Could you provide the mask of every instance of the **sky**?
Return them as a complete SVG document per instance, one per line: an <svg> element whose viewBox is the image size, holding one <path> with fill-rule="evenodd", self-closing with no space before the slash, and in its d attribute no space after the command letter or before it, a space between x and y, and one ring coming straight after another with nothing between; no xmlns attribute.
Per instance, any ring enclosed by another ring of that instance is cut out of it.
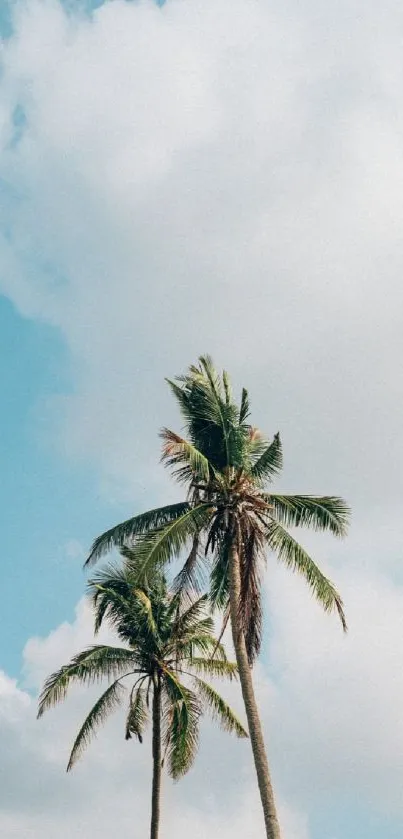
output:
<svg viewBox="0 0 403 839"><path fill-rule="evenodd" d="M181 427L165 382L207 351L230 372L235 388L249 387L254 421L269 435L281 431L286 463L277 487L283 491L343 495L353 507L352 529L344 542L301 532L301 539L343 593L350 630L344 637L334 617L324 616L301 583L269 556L264 596L267 619L264 649L255 677L285 839L398 839L403 833L403 730L402 417L403 121L403 9L393 0L384 3L253 0L103 2L96 4L50 0L3 0L0 7L0 297L2 608L0 655L0 835L33 839L104 839L112 830L141 839L147 830L149 773L148 747L125 743L118 714L70 776L64 774L70 742L92 697L81 693L37 723L36 696L46 676L93 639L82 563L95 535L141 509L175 499L175 490L159 464L159 426ZM205 725L198 763L180 784L164 783L165 835L260 839L263 828L249 748ZM230 685L226 694L242 712L238 691Z"/></svg>

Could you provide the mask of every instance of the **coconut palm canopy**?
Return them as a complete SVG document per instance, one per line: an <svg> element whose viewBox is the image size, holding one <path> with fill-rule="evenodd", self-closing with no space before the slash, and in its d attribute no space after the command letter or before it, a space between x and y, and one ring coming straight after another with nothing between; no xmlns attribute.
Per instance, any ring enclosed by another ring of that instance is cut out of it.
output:
<svg viewBox="0 0 403 839"><path fill-rule="evenodd" d="M125 701L127 705L125 739L135 738L141 743L150 715L150 706L157 696L161 719L163 758L172 777L177 778L186 773L192 764L197 750L200 717L204 711L210 713L224 729L234 732L241 737L247 736L241 722L217 691L202 676L236 678L236 665L228 661L223 646L217 643L213 633L213 620L207 613L205 595L182 607L180 595L170 595L164 576L154 570L142 587L138 585L138 574L133 563L119 569L111 567L98 572L88 584L94 611L96 633L105 621L117 634L123 646L94 645L81 652L47 679L40 697L38 716L64 699L73 683L89 685L106 680L110 683L94 705L80 729L72 749L68 765L70 770L108 715Z"/></svg>
<svg viewBox="0 0 403 839"><path fill-rule="evenodd" d="M199 365L190 367L188 374L168 382L184 418L186 438L164 427L161 433L163 443L162 460L186 491L186 500L137 515L96 538L86 564L93 564L113 547L134 546L142 573L147 574L152 567L164 565L189 550L176 584L187 590L200 591L200 574L204 557L210 557L210 594L213 605L228 611L229 597L229 552L235 538L239 554L241 581L239 616L245 638L249 659L252 663L260 648L262 631L261 578L268 551L303 577L326 612L336 611L345 630L346 620L340 595L307 552L295 539L288 528L303 527L330 532L339 538L345 534L350 510L343 500L334 496L296 495L278 495L269 486L282 469L283 457L279 433L270 442L249 422L250 410L248 392L243 388L239 404L234 400L227 373L219 376L208 356L200 359Z"/></svg>
<svg viewBox="0 0 403 839"><path fill-rule="evenodd" d="M345 630L346 621L341 597L334 586L290 532L288 528L305 526L343 536L347 527L349 511L345 501L334 496L282 495L272 492L270 484L282 468L282 448L279 434L269 441L249 421L250 410L247 390L243 389L239 405L234 398L227 373L218 374L209 357L201 357L197 366L192 366L185 375L169 382L185 423L185 437L165 428L161 432L163 444L162 460L186 491L186 499L177 504L162 507L134 517L106 532L95 540L87 564L93 563L113 547L129 546L135 557L140 577L182 555L187 549L187 557L175 582L180 592L199 591L202 558L207 558L210 565L209 594L212 606L224 609L224 625L230 617L232 634L263 811L267 839L280 839L280 831L261 723L254 693L251 666L260 650L262 633L261 579L268 551L304 578L326 612L336 611Z"/></svg>

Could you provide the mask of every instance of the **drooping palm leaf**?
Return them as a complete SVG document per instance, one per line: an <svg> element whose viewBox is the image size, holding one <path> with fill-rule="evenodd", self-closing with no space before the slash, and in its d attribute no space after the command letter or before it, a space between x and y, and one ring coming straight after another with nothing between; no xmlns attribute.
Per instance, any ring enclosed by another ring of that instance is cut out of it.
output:
<svg viewBox="0 0 403 839"><path fill-rule="evenodd" d="M225 650L221 643L218 643L214 637L208 632L200 631L194 631L191 635L181 639L178 643L178 650L183 660L191 661L193 657L202 654L211 658L218 658L221 660L226 660L226 655Z"/></svg>
<svg viewBox="0 0 403 839"><path fill-rule="evenodd" d="M236 663L225 660L220 660L218 657L213 659L201 658L193 656L191 660L191 667L195 672L213 677L225 677L231 680L237 677L238 673Z"/></svg>
<svg viewBox="0 0 403 839"><path fill-rule="evenodd" d="M229 596L229 545L227 539L222 539L219 547L215 555L210 577L210 590L209 594L213 609L224 610L228 604Z"/></svg>
<svg viewBox="0 0 403 839"><path fill-rule="evenodd" d="M197 751L199 736L199 720L201 713L200 705L195 694L181 683L171 670L167 668L164 672L166 692L169 698L169 722L166 732L166 751L169 773L174 779L178 779L188 771L194 761Z"/></svg>
<svg viewBox="0 0 403 839"><path fill-rule="evenodd" d="M161 571L150 573L144 588L139 587L136 551L131 549L125 566L118 568L111 566L98 572L90 582L89 587L97 624L105 620L131 648L94 646L74 657L71 662L48 679L40 696L39 715L65 698L70 684L77 681L87 685L104 678L115 679L94 705L80 729L73 746L68 765L68 771L73 767L106 717L120 704L125 692L122 680L133 676L125 729L126 740L136 737L141 743L144 729L150 716L150 694L153 694L153 731L159 731L154 711L159 705L158 716L160 720L161 704L155 704L155 690L162 691L164 729L169 771L176 778L184 774L192 764L197 750L202 703L188 685L181 682L181 673L188 673L186 679L198 673L234 678L236 666L228 662L223 647L219 646L216 660L203 666L203 656L210 659L216 643L213 633L213 621L207 610L207 595L185 607L179 596L168 591L165 578ZM154 760L161 760L156 752Z"/></svg>
<svg viewBox="0 0 403 839"><path fill-rule="evenodd" d="M132 735L136 736L141 744L142 742L144 729L148 721L148 712L146 700L146 691L140 686L135 689L131 694L129 709L126 721L126 729L125 738L126 740L131 739Z"/></svg>
<svg viewBox="0 0 403 839"><path fill-rule="evenodd" d="M197 532L193 538L190 551L181 569L175 577L172 584L173 591L190 600L193 595L200 593L205 582L205 570L203 557L199 551L200 543L200 536Z"/></svg>
<svg viewBox="0 0 403 839"><path fill-rule="evenodd" d="M153 614L153 610L152 603L149 597L143 590L137 588L133 590L133 594L138 600L144 612L149 630L152 636L156 639L158 639L158 630L156 622Z"/></svg>
<svg viewBox="0 0 403 839"><path fill-rule="evenodd" d="M94 541L89 555L86 561L85 566L93 564L114 547L121 548L125 543L129 543L137 536L148 532L175 520L184 514L189 508L188 501L155 509L131 518L110 529L98 537Z"/></svg>
<svg viewBox="0 0 403 839"><path fill-rule="evenodd" d="M203 595L193 602L185 609L181 610L175 623L175 637L181 638L184 635L194 631L200 632L201 625L211 635L213 628L213 622L210 616L206 616L207 595Z"/></svg>
<svg viewBox="0 0 403 839"><path fill-rule="evenodd" d="M135 549L137 565L141 575L146 575L151 568L160 568L179 556L181 552L201 529L207 525L211 514L211 504L203 503L194 508L189 507L183 515L166 525L138 538Z"/></svg>
<svg viewBox="0 0 403 839"><path fill-rule="evenodd" d="M65 698L70 687L74 683L89 685L106 678L116 677L128 672L132 672L136 667L132 651L119 647L112 647L104 645L95 645L74 656L70 663L62 667L48 678L40 695L38 717L42 716L45 711Z"/></svg>
<svg viewBox="0 0 403 839"><path fill-rule="evenodd" d="M94 630L96 634L99 631L106 616L110 623L116 627L119 627L123 615L127 614L130 607L130 601L128 589L121 581L115 580L113 585L108 584L104 585L100 578L94 578L88 581L88 591L91 597L95 615L95 621Z"/></svg>
<svg viewBox="0 0 403 839"><path fill-rule="evenodd" d="M261 598L261 582L263 559L263 535L259 529L251 524L244 522L244 530L242 544L240 550L240 567L241 585L239 609L239 618L243 631L249 662L251 666L260 652L261 645L263 622Z"/></svg>
<svg viewBox="0 0 403 839"><path fill-rule="evenodd" d="M70 771L96 733L98 726L104 722L111 712L118 707L122 699L122 695L125 691L125 687L121 684L119 680L115 680L107 689L97 701L91 710L83 724L77 736L72 749L66 771Z"/></svg>
<svg viewBox="0 0 403 839"><path fill-rule="evenodd" d="M267 537L267 542L272 551L276 554L279 560L283 562L294 571L298 572L306 580L314 595L326 612L336 611L341 621L344 631L348 630L342 600L334 586L321 571L301 545L278 523L273 522L268 526Z"/></svg>
<svg viewBox="0 0 403 839"><path fill-rule="evenodd" d="M219 722L220 726L226 731L233 732L240 738L247 738L248 734L240 721L230 707L216 691L207 683L198 677L194 677L194 681L198 694L202 699L206 709L209 711L213 719Z"/></svg>

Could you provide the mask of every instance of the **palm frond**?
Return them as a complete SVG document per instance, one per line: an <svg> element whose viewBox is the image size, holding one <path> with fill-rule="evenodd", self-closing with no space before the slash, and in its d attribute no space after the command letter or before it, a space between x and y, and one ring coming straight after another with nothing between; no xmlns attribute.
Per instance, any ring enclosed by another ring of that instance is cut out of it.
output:
<svg viewBox="0 0 403 839"><path fill-rule="evenodd" d="M118 679L111 684L94 705L83 724L77 736L72 749L67 768L69 772L82 754L95 734L97 729L106 719L110 713L118 707L121 702L125 689Z"/></svg>
<svg viewBox="0 0 403 839"><path fill-rule="evenodd" d="M226 660L226 654L225 649L221 643L217 643L217 641L210 631L202 631L199 633L195 632L178 641L177 648L180 661L191 661L195 655L203 655L212 658L218 658L224 661Z"/></svg>
<svg viewBox="0 0 403 839"><path fill-rule="evenodd" d="M102 571L89 582L88 589L91 595L95 616L95 631L98 631L102 623L106 619L124 641L129 642L133 649L137 646L133 629L135 625L137 635L144 640L146 633L155 638L156 628L153 624L152 605L150 599L144 590L138 584L138 580L129 567L124 566L121 570ZM161 574L159 578L154 579L154 584L163 585ZM160 597L163 597L164 587ZM154 590L153 597L157 594Z"/></svg>
<svg viewBox="0 0 403 839"><path fill-rule="evenodd" d="M213 468L206 457L192 444L167 428L163 428L160 435L164 442L161 460L164 464L173 469L173 475L180 481L188 482L191 481L201 481L208 482L209 478Z"/></svg>
<svg viewBox="0 0 403 839"><path fill-rule="evenodd" d="M175 626L174 631L175 637L179 637L183 634L193 630L198 631L202 625L208 631L213 625L211 616L206 614L207 600L208 600L207 595L203 595L193 602L184 610L180 612L175 622Z"/></svg>
<svg viewBox="0 0 403 839"><path fill-rule="evenodd" d="M238 408L232 401L227 402L228 387L223 391L219 375L214 368L210 357L204 356L199 359L199 367L192 366L186 375L178 378L181 386L173 382L169 383L180 405L182 413L186 421L187 431L190 440L207 459L214 468L219 470L233 464L234 459L239 460L236 432L238 428Z"/></svg>
<svg viewBox="0 0 403 839"><path fill-rule="evenodd" d="M248 734L237 716L221 696L207 683L198 677L194 677L194 681L198 694L202 700L204 706L210 713L213 719L216 720L225 731L232 732L241 738L247 738Z"/></svg>
<svg viewBox="0 0 403 839"><path fill-rule="evenodd" d="M240 566L241 586L239 610L240 623L243 629L249 662L251 666L260 652L261 644L263 620L261 598L261 582L263 554L263 537L259 528L245 515L244 520L245 530L240 548Z"/></svg>
<svg viewBox="0 0 403 839"><path fill-rule="evenodd" d="M230 608L230 603L228 602L225 607L221 628L217 639L215 645L211 658L215 658L216 654L222 647L221 643L231 617ZM224 654L224 658L226 661L226 654ZM219 657L222 658L222 656Z"/></svg>
<svg viewBox="0 0 403 839"><path fill-rule="evenodd" d="M187 427L189 427L192 421L193 414L189 397L189 388L184 381L181 385L177 382L167 378L166 381L178 403L180 411L186 423ZM177 376L178 381L183 381L183 377Z"/></svg>
<svg viewBox="0 0 403 839"><path fill-rule="evenodd" d="M129 543L140 534L143 534L167 524L182 516L189 508L189 502L181 502L152 510L129 519L117 525L96 538L93 544L89 555L85 563L85 567L93 564L114 547L121 548L125 543Z"/></svg>
<svg viewBox="0 0 403 839"><path fill-rule="evenodd" d="M273 516L278 522L286 527L306 527L318 531L329 531L337 537L343 537L346 533L349 522L350 510L345 501L341 498L330 496L319 497L307 495L279 495L270 493L264 496L268 503L272 506Z"/></svg>
<svg viewBox="0 0 403 839"><path fill-rule="evenodd" d="M148 721L148 712L146 700L146 692L144 688L138 687L134 692L132 691L130 704L126 722L125 740L131 739L132 735L136 736L141 744L142 742L144 729Z"/></svg>
<svg viewBox="0 0 403 839"><path fill-rule="evenodd" d="M224 389L226 405L230 405L232 402L232 391L230 379L228 373L224 370L222 374L222 380Z"/></svg>
<svg viewBox="0 0 403 839"><path fill-rule="evenodd" d="M102 645L95 645L74 656L68 665L62 667L48 678L40 695L38 710L38 718L42 716L45 711L64 700L70 687L74 683L89 685L106 678L116 677L136 669L136 665L132 651L124 648L118 648Z"/></svg>
<svg viewBox="0 0 403 839"><path fill-rule="evenodd" d="M161 593L162 600L167 591L167 582L161 568L154 566L150 566L145 574L141 560L137 552L136 547L137 542L133 541L132 546L124 546L120 549L120 553L124 560L124 569L126 584L129 588L134 587L140 587L145 591L153 591L154 598L158 588ZM137 541L141 540L141 535Z"/></svg>
<svg viewBox="0 0 403 839"><path fill-rule="evenodd" d="M222 610L226 607L229 597L229 545L227 540L223 539L217 550L210 576L210 586L209 595L213 610L215 609Z"/></svg>
<svg viewBox="0 0 403 839"><path fill-rule="evenodd" d="M279 434L277 432L272 442L265 450L255 462L251 468L250 473L253 478L258 481L271 480L281 470L283 463L282 447Z"/></svg>
<svg viewBox="0 0 403 839"><path fill-rule="evenodd" d="M199 533L195 533L190 552L181 569L175 577L172 584L173 591L180 594L189 599L194 594L199 594L205 581L204 569L205 561L203 557L199 555L200 537Z"/></svg>
<svg viewBox="0 0 403 839"><path fill-rule="evenodd" d="M165 742L169 773L175 780L184 775L190 768L196 756L199 736L199 720L201 712L200 704L195 694L188 688L183 685L171 670L164 668L164 685L166 693L169 699L168 710L165 715L166 720L165 729L166 727Z"/></svg>
<svg viewBox="0 0 403 839"><path fill-rule="evenodd" d="M326 612L337 611L344 631L348 630L342 600L333 584L321 571L301 545L277 522L273 522L268 526L267 537L267 542L270 548L285 565L301 575L307 582L313 594Z"/></svg>
<svg viewBox="0 0 403 839"><path fill-rule="evenodd" d="M244 424L250 413L250 406L248 392L245 388L242 388L241 401L239 413L239 424L242 425Z"/></svg>
<svg viewBox="0 0 403 839"><path fill-rule="evenodd" d="M213 677L224 677L230 680L238 677L238 671L236 663L225 660L194 657L192 657L189 664L196 672Z"/></svg>
<svg viewBox="0 0 403 839"><path fill-rule="evenodd" d="M153 614L153 610L152 603L150 599L147 595L142 589L137 588L133 589L133 593L140 603L147 621L148 628L151 634L154 638L158 638L158 631L155 619Z"/></svg>
<svg viewBox="0 0 403 839"><path fill-rule="evenodd" d="M94 626L94 633L98 633L106 617L110 624L117 628L122 620L130 613L130 593L126 582L117 578L107 577L104 583L101 575L90 580L87 587L94 610L95 619Z"/></svg>
<svg viewBox="0 0 403 839"><path fill-rule="evenodd" d="M204 503L195 507L187 509L182 516L166 525L151 532L143 537L139 537L133 549L140 574L147 574L153 567L158 568L178 557L191 539L206 526L211 515L211 504Z"/></svg>
<svg viewBox="0 0 403 839"><path fill-rule="evenodd" d="M267 439L263 437L263 436L259 429L255 427L249 427L248 440L248 453L250 462L253 464L263 455L269 445L270 445Z"/></svg>

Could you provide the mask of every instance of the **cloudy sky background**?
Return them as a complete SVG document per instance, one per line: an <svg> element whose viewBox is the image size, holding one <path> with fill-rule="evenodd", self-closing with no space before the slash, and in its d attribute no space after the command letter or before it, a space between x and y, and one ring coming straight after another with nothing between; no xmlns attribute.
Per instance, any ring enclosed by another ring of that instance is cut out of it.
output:
<svg viewBox="0 0 403 839"><path fill-rule="evenodd" d="M180 423L162 379L181 371L205 350L230 371L235 385L250 388L254 420L270 434L281 430L287 463L279 486L290 491L343 494L354 508L353 526L344 544L311 535L302 538L343 592L350 624L349 636L343 638L335 620L323 616L302 585L270 560L267 578L267 641L257 680L286 839L396 839L402 835L403 737L402 413L403 125L403 10L398 2L298 2L170 0L161 8L153 3L106 2L90 14L82 3L32 0L6 3L0 9L0 304L2 583L0 830L5 837L104 839L115 828L124 836L143 837L148 819L147 749L122 742L117 718L69 778L63 774L68 746L90 698L79 695L37 724L35 695L47 673L91 640L91 620L83 602L82 560L93 537L112 523L175 494L158 464L158 427ZM262 826L248 749L206 727L199 763L181 785L166 785L166 835L260 839Z"/></svg>

